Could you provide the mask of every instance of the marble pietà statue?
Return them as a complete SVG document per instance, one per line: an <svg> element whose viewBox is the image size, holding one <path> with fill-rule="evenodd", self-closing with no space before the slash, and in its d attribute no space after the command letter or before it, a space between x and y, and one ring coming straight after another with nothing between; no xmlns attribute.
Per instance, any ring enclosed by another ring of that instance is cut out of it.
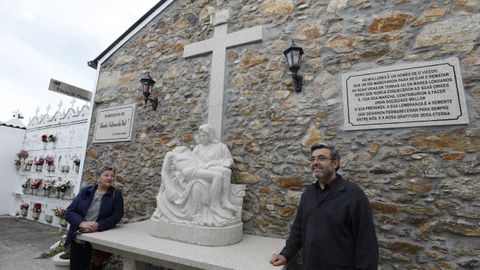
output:
<svg viewBox="0 0 480 270"><path fill-rule="evenodd" d="M185 146L179 146L170 151L165 155L161 173L162 182L157 197L157 208L151 218L154 227L152 231L152 235L207 245L218 245L204 239L189 241L191 239L177 239L177 230L167 235L158 228L160 223L163 230L171 225L176 225L175 230L192 229L208 238L213 228L217 237L219 230L227 234L234 232L238 234L239 227L241 232L241 212L245 185L231 185L231 168L233 161L231 154L226 145L216 139L214 131L208 124L200 125L198 132L195 136L197 144L192 151ZM237 234L234 240L229 239L225 242L220 241L219 245L231 244L230 241L240 241ZM179 234L180 238L185 238L185 233ZM185 225L179 228L178 225ZM227 235L226 238L233 237Z"/></svg>

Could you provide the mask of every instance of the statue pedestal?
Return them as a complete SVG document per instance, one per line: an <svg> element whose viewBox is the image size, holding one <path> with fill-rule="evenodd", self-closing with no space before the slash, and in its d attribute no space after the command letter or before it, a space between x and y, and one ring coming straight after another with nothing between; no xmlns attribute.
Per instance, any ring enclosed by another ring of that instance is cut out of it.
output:
<svg viewBox="0 0 480 270"><path fill-rule="evenodd" d="M240 221L233 225L222 227L216 227L202 226L187 224L183 224L168 222L161 220L151 221L150 234L157 237L169 239L183 242L205 246L222 246L231 245L242 241L243 223Z"/></svg>

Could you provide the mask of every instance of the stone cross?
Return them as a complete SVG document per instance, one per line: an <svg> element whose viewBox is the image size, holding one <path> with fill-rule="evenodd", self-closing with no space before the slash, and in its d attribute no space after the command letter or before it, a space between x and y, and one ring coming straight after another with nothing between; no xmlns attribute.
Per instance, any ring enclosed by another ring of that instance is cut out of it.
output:
<svg viewBox="0 0 480 270"><path fill-rule="evenodd" d="M263 27L260 25L228 34L228 27L227 23L229 19L229 14L228 10L223 10L216 13L214 21L214 37L209 39L186 45L184 48L183 58L194 57L212 52L209 99L208 106L208 122L213 128L218 138L222 140L223 115L224 109L224 88L226 65L226 49L254 42L261 41L263 37L262 32Z"/></svg>

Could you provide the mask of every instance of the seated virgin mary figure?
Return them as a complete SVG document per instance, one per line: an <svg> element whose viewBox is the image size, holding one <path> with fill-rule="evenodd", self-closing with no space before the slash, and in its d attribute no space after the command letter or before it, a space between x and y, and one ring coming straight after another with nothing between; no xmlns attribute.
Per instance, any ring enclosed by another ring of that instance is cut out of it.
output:
<svg viewBox="0 0 480 270"><path fill-rule="evenodd" d="M210 226L223 226L230 223L236 219L236 210L234 205L223 203L222 198L228 198L230 190L230 172L224 171L231 169L222 168L202 160L185 146L179 146L166 154L162 168L162 181L159 192L157 196L157 208L155 212L152 216L152 220L163 220L179 223L194 224Z"/></svg>

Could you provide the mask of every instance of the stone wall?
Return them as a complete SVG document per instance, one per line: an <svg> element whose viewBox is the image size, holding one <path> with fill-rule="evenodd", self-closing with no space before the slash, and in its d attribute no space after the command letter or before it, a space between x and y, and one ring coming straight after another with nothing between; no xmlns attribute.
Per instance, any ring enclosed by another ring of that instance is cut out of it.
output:
<svg viewBox="0 0 480 270"><path fill-rule="evenodd" d="M229 32L233 32L260 24L264 24L264 42L227 50L226 105L224 139L234 157L233 182L247 184L243 216L245 233L278 237L286 237L304 187L312 182L309 166L309 145L323 140L336 144L342 156L340 173L363 188L370 200L374 213L381 254L381 269L459 269L480 267L480 198L480 123L479 119L480 105L480 17L478 0L420 1L396 0L392 1L340 0L265 0L197 1L177 0L101 65L90 134L92 136L97 109L132 103L137 103L136 121L132 141L127 143L89 144L84 180L91 180L96 167L102 162L113 162L118 169L117 181L125 193L125 219L129 222L149 218L156 206L155 198L160 184L160 171L164 154L177 145L194 146L193 135L198 126L206 121L211 56L182 59L183 47L187 44L211 38L214 32L210 20L215 10L230 8ZM419 61L444 59L453 56L460 59L470 121L470 125L354 131L344 131L340 77L342 73ZM294 93L291 76L285 65L283 50L289 47L292 38L306 51L300 73L305 79L302 93ZM156 81L154 95L160 98L158 111L143 106L139 80L147 70Z"/></svg>

